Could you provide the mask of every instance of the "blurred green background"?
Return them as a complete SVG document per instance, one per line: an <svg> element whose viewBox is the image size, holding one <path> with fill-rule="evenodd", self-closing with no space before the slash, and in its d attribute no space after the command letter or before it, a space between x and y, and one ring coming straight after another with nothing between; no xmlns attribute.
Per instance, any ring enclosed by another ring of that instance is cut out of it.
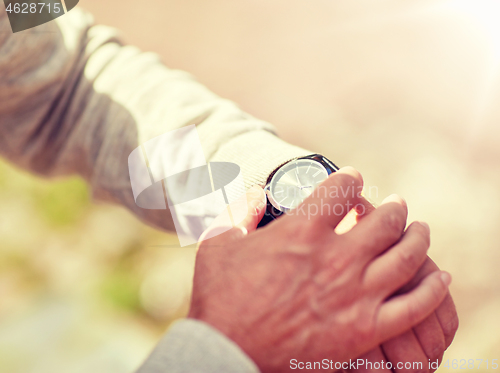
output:
<svg viewBox="0 0 500 373"><path fill-rule="evenodd" d="M500 228L500 22L499 0L308 0L145 0L139 3L131 0L82 0L80 4L94 14L98 22L119 28L127 42L159 54L168 66L189 71L215 92L240 104L247 112L276 125L281 136L288 141L323 154L341 165L353 165L362 172L366 185L377 187L371 197L377 203L390 193L398 193L408 201L410 220L426 220L432 229L431 258L453 275L452 291L462 323L454 343L445 355L445 359L500 359ZM54 181L41 180L0 162L0 372L130 372L143 360L172 320L186 313L194 254L194 248L176 248L177 238L145 227L121 207L92 204L86 186L77 178Z"/></svg>
<svg viewBox="0 0 500 373"><path fill-rule="evenodd" d="M173 319L183 316L187 312L194 254L194 248L178 248L177 238L151 229L139 222L122 208L92 204L88 189L84 181L76 177L50 181L37 178L0 161L0 372L129 372L139 365Z"/></svg>

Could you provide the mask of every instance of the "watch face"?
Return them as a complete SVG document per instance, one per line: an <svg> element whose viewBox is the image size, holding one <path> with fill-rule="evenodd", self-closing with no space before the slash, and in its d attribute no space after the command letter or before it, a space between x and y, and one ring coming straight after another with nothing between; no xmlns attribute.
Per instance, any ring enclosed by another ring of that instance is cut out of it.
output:
<svg viewBox="0 0 500 373"><path fill-rule="evenodd" d="M307 159L299 159L286 164L279 169L272 178L269 187L270 199L272 204L279 210L283 212L296 207L306 198L310 195L317 186L328 177L328 173L325 167L320 163L316 161Z"/></svg>

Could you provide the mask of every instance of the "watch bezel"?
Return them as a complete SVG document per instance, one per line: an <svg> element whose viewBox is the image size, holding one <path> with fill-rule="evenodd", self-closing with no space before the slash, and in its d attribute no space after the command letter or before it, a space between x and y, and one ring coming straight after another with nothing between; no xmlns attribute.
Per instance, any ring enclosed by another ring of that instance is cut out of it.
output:
<svg viewBox="0 0 500 373"><path fill-rule="evenodd" d="M320 165L326 173L328 177L331 173L326 165L316 159L309 157L299 157L301 158L296 158L284 164L277 169L273 174L266 186L265 186L264 190L266 194L269 201L274 208L280 212L280 214L273 214L274 216L278 216L291 210L296 207L288 207L280 204L274 197L272 192L271 187L275 182L275 180L281 170L285 167L287 167L294 163L301 161L311 161L316 163Z"/></svg>
<svg viewBox="0 0 500 373"><path fill-rule="evenodd" d="M266 210L264 216L261 220L258 225L259 228L264 226L271 222L290 210L290 208L281 205L275 200L270 191L271 182L274 176L282 167L291 162L295 160L306 159L314 160L322 165L327 171L328 175L329 175L339 170L339 167L337 166L327 158L320 154L310 154L310 155L294 158L282 164L278 167L269 175L264 188L267 198L267 205Z"/></svg>

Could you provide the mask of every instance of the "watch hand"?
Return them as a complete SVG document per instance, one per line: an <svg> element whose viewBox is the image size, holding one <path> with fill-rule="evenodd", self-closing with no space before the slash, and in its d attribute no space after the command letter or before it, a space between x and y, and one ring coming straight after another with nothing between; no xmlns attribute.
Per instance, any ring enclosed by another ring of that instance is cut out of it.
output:
<svg viewBox="0 0 500 373"><path fill-rule="evenodd" d="M295 175L296 173L296 176L299 188L303 189L302 188L302 187L298 176L297 169Z"/></svg>

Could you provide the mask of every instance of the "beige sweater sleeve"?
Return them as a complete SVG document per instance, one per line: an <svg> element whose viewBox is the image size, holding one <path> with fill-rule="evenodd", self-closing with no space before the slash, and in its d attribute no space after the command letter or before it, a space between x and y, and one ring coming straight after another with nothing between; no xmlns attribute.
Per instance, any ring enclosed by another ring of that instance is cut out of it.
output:
<svg viewBox="0 0 500 373"><path fill-rule="evenodd" d="M290 159L310 152L283 142L275 136L272 126L243 112L233 103L217 96L198 83L188 73L169 69L163 65L155 54L142 52L132 46L122 45L115 30L108 27L93 25L92 16L77 8L57 20L13 35L4 8L0 12L0 154L19 166L45 176L51 176L77 173L89 182L96 198L122 204L148 223L159 228L172 229L172 218L167 210L145 210L136 206L132 193L128 169L128 156L137 146L154 137L187 125L196 124L206 161L231 161L241 166L246 188L257 183L262 184L273 169Z"/></svg>

